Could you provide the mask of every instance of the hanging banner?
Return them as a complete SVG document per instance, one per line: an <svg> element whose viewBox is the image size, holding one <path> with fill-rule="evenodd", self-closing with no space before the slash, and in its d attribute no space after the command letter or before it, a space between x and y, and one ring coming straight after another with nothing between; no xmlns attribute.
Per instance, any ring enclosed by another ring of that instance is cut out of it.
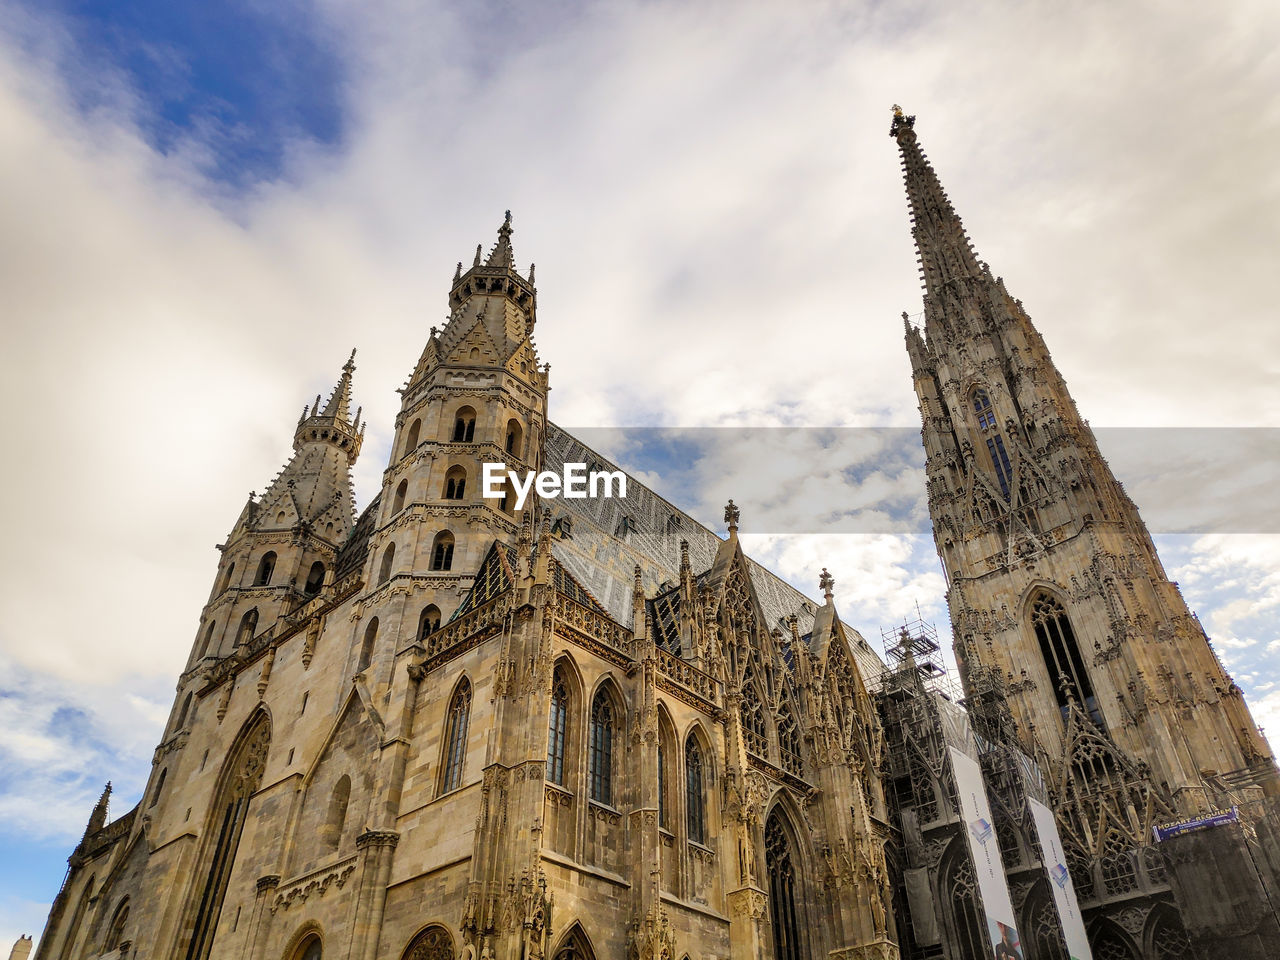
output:
<svg viewBox="0 0 1280 960"><path fill-rule="evenodd" d="M1076 894L1067 870L1060 838L1052 811L1041 802L1028 798L1029 804L1043 856L1059 918L1071 960L1093 960Z"/></svg>
<svg viewBox="0 0 1280 960"><path fill-rule="evenodd" d="M1019 939L990 809L978 761L952 746L948 748L959 796L961 811L966 827L966 834L983 907L994 960L1023 960L1024 954Z"/></svg>

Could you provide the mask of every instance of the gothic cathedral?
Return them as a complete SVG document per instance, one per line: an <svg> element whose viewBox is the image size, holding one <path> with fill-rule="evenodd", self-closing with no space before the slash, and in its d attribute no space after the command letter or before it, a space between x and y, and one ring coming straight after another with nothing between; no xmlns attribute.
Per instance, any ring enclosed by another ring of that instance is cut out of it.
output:
<svg viewBox="0 0 1280 960"><path fill-rule="evenodd" d="M518 471L618 468L547 419L549 370L536 353L534 269L517 269L509 213L492 248L453 275L446 326L434 328L405 385L381 491L357 517L351 475L365 429L352 405L354 353L329 397L303 408L289 461L261 496L251 495L228 535L144 796L136 808L109 821L109 786L91 816L36 952L36 960L135 957L157 960L792 960L1256 958L1280 956L1280 929L1269 899L1280 890L1280 782L1270 750L1161 563L1135 508L1114 478L1026 313L975 255L904 114L894 116L925 285L925 329L906 328L923 425L930 511L948 593L963 698L932 684L934 641L925 625L904 625L886 664L835 611L833 577L814 571L822 600L810 600L743 554L732 500L721 537L629 477L625 498L482 497L482 463Z"/></svg>

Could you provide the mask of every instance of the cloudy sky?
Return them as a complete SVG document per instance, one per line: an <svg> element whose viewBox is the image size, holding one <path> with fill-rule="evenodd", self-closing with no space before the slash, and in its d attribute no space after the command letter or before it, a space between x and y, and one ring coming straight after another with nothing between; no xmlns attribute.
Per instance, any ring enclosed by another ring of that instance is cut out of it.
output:
<svg viewBox="0 0 1280 960"><path fill-rule="evenodd" d="M771 474L739 456L674 471L643 461L643 443L619 444L656 484L708 522L735 496L755 554L812 594L822 564L836 576L841 613L869 637L918 610L942 625L941 583L928 534L894 522L823 534L799 519L805 504L852 502L919 480L919 464L891 458L867 470L875 430L918 426L899 315L922 307L894 142L888 138L889 105L918 114L917 130L983 256L1036 319L1084 414L1141 507L1150 505L1165 563L1249 694L1259 721L1280 731L1280 330L1273 272L1280 247L1280 8L1269 0L1217 4L1079 2L423 2L423 0L0 0L0 291L3 293L2 397L8 436L0 556L0 951L22 932L38 934L66 860L106 779L118 786L113 813L137 801L224 539L249 490L262 490L288 456L293 425L305 401L330 388L352 347L369 435L356 473L361 506L377 491L397 399L432 324L441 324L454 263L488 243L509 207L519 264L538 263L540 354L552 365L552 418L568 428L806 427L772 434ZM1135 453L1160 429L1223 456L1272 449L1242 480L1155 462ZM1203 515L1171 511L1162 485L1179 476Z"/></svg>

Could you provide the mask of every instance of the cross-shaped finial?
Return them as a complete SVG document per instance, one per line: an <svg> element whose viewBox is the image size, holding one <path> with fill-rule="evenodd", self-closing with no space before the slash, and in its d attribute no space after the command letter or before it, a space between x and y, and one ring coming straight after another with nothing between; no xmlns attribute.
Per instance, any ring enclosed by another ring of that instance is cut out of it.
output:
<svg viewBox="0 0 1280 960"><path fill-rule="evenodd" d="M827 601L831 601L833 596L833 588L836 581L825 567L823 567L819 582L819 588L823 591L824 597Z"/></svg>
<svg viewBox="0 0 1280 960"><path fill-rule="evenodd" d="M731 498L725 507L724 518L730 532L732 533L737 531L740 515L740 511Z"/></svg>

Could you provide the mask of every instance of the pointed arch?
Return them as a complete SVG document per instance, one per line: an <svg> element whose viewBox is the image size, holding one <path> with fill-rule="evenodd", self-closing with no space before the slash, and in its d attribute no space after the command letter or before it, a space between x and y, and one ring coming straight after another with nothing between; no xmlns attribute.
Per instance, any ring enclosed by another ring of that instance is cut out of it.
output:
<svg viewBox="0 0 1280 960"><path fill-rule="evenodd" d="M256 629L258 621L258 611L256 607L244 613L236 634L236 646L242 646L250 643L256 634Z"/></svg>
<svg viewBox="0 0 1280 960"><path fill-rule="evenodd" d="M365 630L357 665L356 673L361 673L368 668L372 660L379 627L379 619L375 616L368 623Z"/></svg>
<svg viewBox="0 0 1280 960"><path fill-rule="evenodd" d="M1013 482L1013 474L1005 439L998 426L995 413L986 389L977 385L970 392L969 401L980 435L985 445L988 463L998 482L1006 500L1010 499Z"/></svg>
<svg viewBox="0 0 1280 960"><path fill-rule="evenodd" d="M577 739L576 718L581 697L582 682L572 658L565 656L556 661L553 669L550 693L548 730L548 751L546 780L563 787L569 785L574 778L574 747Z"/></svg>
<svg viewBox="0 0 1280 960"><path fill-rule="evenodd" d="M167 768L161 770L161 771L151 798L147 808L156 806L161 798L167 777Z"/></svg>
<svg viewBox="0 0 1280 960"><path fill-rule="evenodd" d="M417 637L420 642L424 641L426 637L440 628L442 616L439 607L434 604L428 604L421 612L418 620Z"/></svg>
<svg viewBox="0 0 1280 960"><path fill-rule="evenodd" d="M254 582L256 586L263 586L270 585L276 564L277 556L274 551L269 551L261 557L256 573Z"/></svg>
<svg viewBox="0 0 1280 960"><path fill-rule="evenodd" d="M764 836L765 871L769 882L769 906L770 932L775 960L801 960L808 955L804 943L805 919L803 911L803 876L796 833L790 819L777 803L765 819Z"/></svg>
<svg viewBox="0 0 1280 960"><path fill-rule="evenodd" d="M392 516L399 513L404 507L407 496L408 488L408 478L401 480L397 486L393 498L391 512Z"/></svg>
<svg viewBox="0 0 1280 960"><path fill-rule="evenodd" d="M1191 960L1195 955L1190 938L1179 914L1173 907L1167 904L1161 904L1154 908L1148 919L1145 938L1147 949L1145 955L1153 960Z"/></svg>
<svg viewBox="0 0 1280 960"><path fill-rule="evenodd" d="M199 651L198 658L202 659L210 655L213 643L216 626L216 621L210 621L206 630L203 642L200 647Z"/></svg>
<svg viewBox="0 0 1280 960"><path fill-rule="evenodd" d="M96 874L90 876L83 889L69 923L66 928L63 941L58 954L59 960L69 960L73 951L73 947L82 926L87 909L95 894Z"/></svg>
<svg viewBox="0 0 1280 960"><path fill-rule="evenodd" d="M436 534L433 541L431 557L431 571L450 571L452 567L455 541L453 534L448 530L442 530Z"/></svg>
<svg viewBox="0 0 1280 960"><path fill-rule="evenodd" d="M346 822L351 793L351 778L344 773L335 783L331 792L324 822L320 831L321 843L330 850L336 850L340 845Z"/></svg>
<svg viewBox="0 0 1280 960"><path fill-rule="evenodd" d="M1101 729L1106 729L1101 710L1067 610L1059 598L1052 591L1042 588L1030 593L1027 606L1027 617L1038 644L1047 673L1065 725L1069 704L1073 700L1080 704L1092 721Z"/></svg>
<svg viewBox="0 0 1280 960"><path fill-rule="evenodd" d="M689 841L705 845L707 838L707 821L706 798L709 794L709 780L706 758L709 754L697 729L690 731L685 739L684 752L686 828Z"/></svg>
<svg viewBox="0 0 1280 960"><path fill-rule="evenodd" d="M1133 941L1117 924L1103 919L1087 934L1094 960L1139 960L1139 954Z"/></svg>
<svg viewBox="0 0 1280 960"><path fill-rule="evenodd" d="M985 929L979 905L976 878L963 836L952 840L943 856L939 872L940 902L950 940L959 950L959 955L967 957L988 956Z"/></svg>
<svg viewBox="0 0 1280 960"><path fill-rule="evenodd" d="M326 573L326 567L323 561L317 560L311 566L306 579L304 587L304 593L308 596L314 596L319 593L323 585Z"/></svg>
<svg viewBox="0 0 1280 960"><path fill-rule="evenodd" d="M467 481L467 471L460 465L454 465L446 472L443 498L449 500L464 500Z"/></svg>
<svg viewBox="0 0 1280 960"><path fill-rule="evenodd" d="M174 726L175 731L180 731L185 727L189 719L191 705L193 696L192 692L188 692L184 698Z"/></svg>
<svg viewBox="0 0 1280 960"><path fill-rule="evenodd" d="M467 748L467 742L472 693L470 680L464 675L455 686L447 711L443 761L441 767L440 794L446 793L462 787Z"/></svg>
<svg viewBox="0 0 1280 960"><path fill-rule="evenodd" d="M453 937L447 928L440 924L433 923L423 929L412 938L402 954L402 960L455 960L455 946Z"/></svg>
<svg viewBox="0 0 1280 960"><path fill-rule="evenodd" d="M595 960L596 956L590 940L579 922L575 921L569 927L552 954L552 960Z"/></svg>
<svg viewBox="0 0 1280 960"><path fill-rule="evenodd" d="M396 550L396 546L395 542L390 542L383 552L377 581L377 585L385 584L390 578L392 573Z"/></svg>
<svg viewBox="0 0 1280 960"><path fill-rule="evenodd" d="M590 799L609 806L615 805L618 790L615 776L617 748L620 730L625 728L626 717L616 686L611 679L607 679L598 686L592 700L589 722L588 745L588 782Z"/></svg>
<svg viewBox="0 0 1280 960"><path fill-rule="evenodd" d="M746 750L763 758L768 758L768 731L762 699L756 684L748 669L741 690L740 715Z"/></svg>
<svg viewBox="0 0 1280 960"><path fill-rule="evenodd" d="M1046 879L1042 877L1029 892L1022 909L1020 932L1025 931L1023 943L1030 941L1032 946L1031 955L1038 960L1070 960L1055 902Z"/></svg>
<svg viewBox="0 0 1280 960"><path fill-rule="evenodd" d="M191 934L185 955L186 960L207 960L212 949L218 920L250 802L261 782L270 749L272 724L265 708L259 708L246 722L234 743L220 774L216 791L206 819L200 862L193 875L201 881L198 894L189 900L194 915L190 923Z"/></svg>
<svg viewBox="0 0 1280 960"><path fill-rule="evenodd" d="M103 944L103 952L108 953L118 950L125 939L124 933L130 911L129 897L125 896L117 906Z"/></svg>
<svg viewBox="0 0 1280 960"><path fill-rule="evenodd" d="M236 568L236 563L232 562L228 567L224 576L219 593L224 592L233 585L233 579Z"/></svg>
<svg viewBox="0 0 1280 960"><path fill-rule="evenodd" d="M451 438L452 442L473 442L476 423L476 412L474 408L468 405L463 405L456 410L453 431Z"/></svg>
<svg viewBox="0 0 1280 960"><path fill-rule="evenodd" d="M505 440L505 452L517 458L522 458L523 450L523 430L519 420L512 418L507 421Z"/></svg>
<svg viewBox="0 0 1280 960"><path fill-rule="evenodd" d="M658 824L660 828L673 832L675 827L674 802L676 779L673 775L679 768L679 756L677 752L675 728L665 703L659 702L657 707L658 721L657 760L657 786Z"/></svg>
<svg viewBox="0 0 1280 960"><path fill-rule="evenodd" d="M422 422L420 418L414 420L407 434L405 444L402 453L402 458L406 457L413 453L418 447Z"/></svg>
<svg viewBox="0 0 1280 960"><path fill-rule="evenodd" d="M315 921L307 921L291 937L283 954L284 960L322 960L323 954L323 931Z"/></svg>

